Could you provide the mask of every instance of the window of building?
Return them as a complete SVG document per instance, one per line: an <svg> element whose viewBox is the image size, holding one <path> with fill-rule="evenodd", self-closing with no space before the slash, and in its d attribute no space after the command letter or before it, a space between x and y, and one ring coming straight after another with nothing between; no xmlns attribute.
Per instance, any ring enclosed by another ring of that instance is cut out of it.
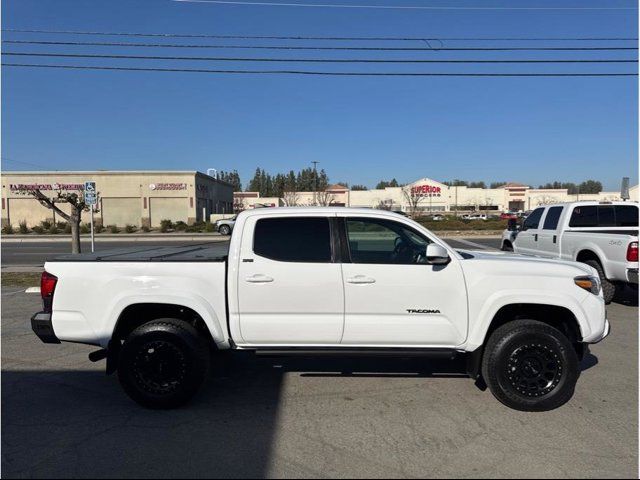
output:
<svg viewBox="0 0 640 480"><path fill-rule="evenodd" d="M347 218L346 223L348 240L352 263L379 264L413 264L426 263L426 247L431 241L412 229L400 223L388 220L361 218Z"/></svg>
<svg viewBox="0 0 640 480"><path fill-rule="evenodd" d="M258 220L255 228L253 249L256 254L276 261L291 262L324 263L331 262L331 242L329 220L325 217L282 217L280 218L267 218Z"/></svg>

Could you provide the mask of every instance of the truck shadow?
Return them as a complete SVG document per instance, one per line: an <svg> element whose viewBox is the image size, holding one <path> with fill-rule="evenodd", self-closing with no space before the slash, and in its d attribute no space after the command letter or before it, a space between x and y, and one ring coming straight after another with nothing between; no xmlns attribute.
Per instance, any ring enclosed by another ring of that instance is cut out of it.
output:
<svg viewBox="0 0 640 480"><path fill-rule="evenodd" d="M626 285L617 292L615 297L612 302L628 306L638 306L638 289L637 287Z"/></svg>
<svg viewBox="0 0 640 480"><path fill-rule="evenodd" d="M272 448L277 439L279 410L285 374L298 374L303 377L398 377L449 377L467 380L464 360L427 360L419 358L384 358L354 357L332 358L266 358L243 352L235 352L221 357L212 370L210 379L194 400L182 409L166 411L146 410L133 403L122 392L115 377L107 377L99 370L62 370L48 371L3 370L2 375L2 471L6 477L103 477L110 476L148 478L183 477L231 477L252 478L269 476ZM580 366L585 369L597 364L597 358L589 354Z"/></svg>

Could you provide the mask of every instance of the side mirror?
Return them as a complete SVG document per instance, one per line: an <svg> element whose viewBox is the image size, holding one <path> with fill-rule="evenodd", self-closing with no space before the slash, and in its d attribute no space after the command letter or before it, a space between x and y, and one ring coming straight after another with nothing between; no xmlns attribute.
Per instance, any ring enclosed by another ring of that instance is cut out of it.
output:
<svg viewBox="0 0 640 480"><path fill-rule="evenodd" d="M427 246L426 251L426 255L427 263L433 265L443 265L449 263L450 259L448 252L445 248L437 244L432 243Z"/></svg>

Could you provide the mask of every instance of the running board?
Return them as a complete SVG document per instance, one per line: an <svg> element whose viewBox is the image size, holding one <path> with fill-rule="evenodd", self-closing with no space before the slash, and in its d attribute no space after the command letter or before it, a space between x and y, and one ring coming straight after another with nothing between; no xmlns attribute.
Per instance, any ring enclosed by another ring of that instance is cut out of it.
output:
<svg viewBox="0 0 640 480"><path fill-rule="evenodd" d="M298 356L316 357L323 356L352 356L383 357L422 357L443 358L452 359L463 353L454 349L436 348L372 348L368 347L358 348L336 348L320 347L316 348L300 347L281 348L257 348L254 353L258 356L268 356L275 357Z"/></svg>

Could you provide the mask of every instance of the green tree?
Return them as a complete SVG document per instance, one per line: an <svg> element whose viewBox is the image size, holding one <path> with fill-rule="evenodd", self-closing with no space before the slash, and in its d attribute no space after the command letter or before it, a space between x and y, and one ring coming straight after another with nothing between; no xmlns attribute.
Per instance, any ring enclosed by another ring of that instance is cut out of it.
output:
<svg viewBox="0 0 640 480"><path fill-rule="evenodd" d="M364 185L356 184L351 187L351 190L356 191L365 191L369 189ZM348 186L347 184L346 186Z"/></svg>
<svg viewBox="0 0 640 480"><path fill-rule="evenodd" d="M593 180L586 180L579 185L579 193L588 194L595 194L600 193L603 189L601 182Z"/></svg>
<svg viewBox="0 0 640 480"><path fill-rule="evenodd" d="M242 191L242 185L240 177L238 171L234 169L232 172L228 172L222 171L219 172L218 177L221 180L231 184L234 192Z"/></svg>
<svg viewBox="0 0 640 480"><path fill-rule="evenodd" d="M395 178L391 178L393 179L390 181L381 180L376 186L376 189L381 189L388 188L399 187L399 184Z"/></svg>
<svg viewBox="0 0 640 480"><path fill-rule="evenodd" d="M496 189L501 187L505 185L506 185L507 182L503 182L503 181L501 182L493 182L490 184L490 188L492 189Z"/></svg>

